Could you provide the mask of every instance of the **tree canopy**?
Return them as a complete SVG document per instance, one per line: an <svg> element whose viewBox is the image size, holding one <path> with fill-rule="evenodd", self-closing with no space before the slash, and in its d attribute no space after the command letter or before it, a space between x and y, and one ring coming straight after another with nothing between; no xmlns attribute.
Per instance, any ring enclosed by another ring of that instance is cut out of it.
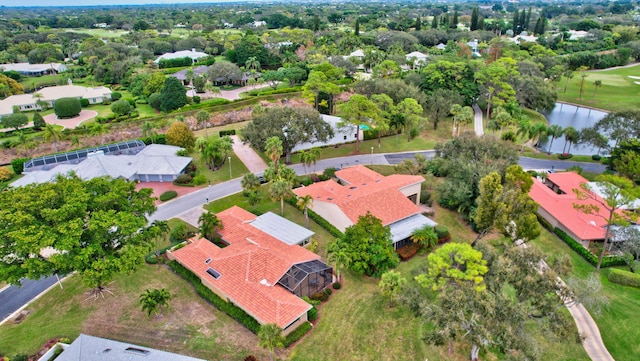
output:
<svg viewBox="0 0 640 361"><path fill-rule="evenodd" d="M121 179L97 178L85 181L75 176L61 177L52 182L10 189L0 193L0 226L3 230L0 249L0 278L14 284L23 278L38 279L43 276L55 273L67 274L75 271L81 276L87 286L101 291L116 273L132 271L143 262L143 257L153 245L153 232L147 231L147 215L155 211L150 188L136 191L134 183Z"/></svg>

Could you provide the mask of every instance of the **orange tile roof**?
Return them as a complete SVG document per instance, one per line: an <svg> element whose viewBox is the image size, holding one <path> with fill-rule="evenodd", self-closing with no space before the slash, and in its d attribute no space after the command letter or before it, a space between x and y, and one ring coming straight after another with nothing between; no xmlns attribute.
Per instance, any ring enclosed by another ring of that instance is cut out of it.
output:
<svg viewBox="0 0 640 361"><path fill-rule="evenodd" d="M581 189L581 184L588 183L588 180L573 172L563 172L561 173L552 173L548 174L548 179L557 185L566 194L558 194L551 189L541 181L535 179L529 194L533 200L537 202L541 208L545 210L559 222L582 240L600 240L604 239L606 231L605 227L607 223L608 215L602 204L592 199L579 200L572 189ZM595 215L586 214L574 208L574 204L581 205L594 205L600 208L599 214Z"/></svg>
<svg viewBox="0 0 640 361"><path fill-rule="evenodd" d="M235 304L262 323L275 323L284 328L310 309L310 305L276 283L295 264L320 259L319 256L297 245L288 245L251 226L249 222L257 216L235 206L217 214L224 227L219 233L230 245L222 249L205 239L196 239L182 248L171 253L183 265L201 278L206 280L224 294ZM217 280L206 272L211 267L221 275ZM209 264L204 262L210 258Z"/></svg>
<svg viewBox="0 0 640 361"><path fill-rule="evenodd" d="M402 188L414 184L423 182L424 178L420 176L402 175L397 174L386 177L363 166L356 166L337 171L335 176L349 184L344 186L332 180L315 183L309 186L294 189L294 193L299 196L311 195L314 200L336 204L347 216L355 224L359 217L364 215L369 211L374 216L382 221L383 225L387 225L421 212L420 208L398 190Z"/></svg>

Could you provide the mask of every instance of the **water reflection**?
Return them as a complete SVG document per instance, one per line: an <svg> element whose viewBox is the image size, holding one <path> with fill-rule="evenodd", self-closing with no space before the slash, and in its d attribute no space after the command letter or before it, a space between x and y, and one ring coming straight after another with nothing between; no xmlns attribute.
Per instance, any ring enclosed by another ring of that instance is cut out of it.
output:
<svg viewBox="0 0 640 361"><path fill-rule="evenodd" d="M578 130L593 126L596 122L605 117L608 113L602 111L561 103L556 103L555 107L550 113L546 115L549 125L558 125L564 128L571 126ZM570 153L578 155L589 155L596 154L598 149L589 145L577 144L573 144L570 149ZM563 136L554 140L551 149L551 153L562 153L565 146L565 138ZM549 141L541 143L540 148L546 152L549 148ZM567 143L565 151L569 147Z"/></svg>

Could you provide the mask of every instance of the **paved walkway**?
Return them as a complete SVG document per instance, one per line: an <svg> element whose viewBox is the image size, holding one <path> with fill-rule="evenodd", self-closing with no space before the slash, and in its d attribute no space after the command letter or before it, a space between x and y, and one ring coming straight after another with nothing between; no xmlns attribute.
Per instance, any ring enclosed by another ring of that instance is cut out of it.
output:
<svg viewBox="0 0 640 361"><path fill-rule="evenodd" d="M247 144L243 144L239 137L235 135L230 136L233 140L233 150L236 156L243 162L250 172L255 173L260 173L264 171L267 167L267 165L263 159Z"/></svg>
<svg viewBox="0 0 640 361"><path fill-rule="evenodd" d="M592 361L614 361L614 359L609 352L603 342L597 325L589 313L582 304L576 303L568 303L570 304L565 304L575 321L579 332L582 337L584 337L583 346Z"/></svg>
<svg viewBox="0 0 640 361"><path fill-rule="evenodd" d="M208 91L198 94L193 89L187 90L187 96L200 96L206 99L215 98L223 98L231 101L235 100L240 99L240 94L251 90L265 88L270 86L267 84L256 84L258 85L247 86L231 90L220 90L220 94L213 94Z"/></svg>
<svg viewBox="0 0 640 361"><path fill-rule="evenodd" d="M480 108L477 104L473 104L474 116L474 129L477 136L484 136L483 115L482 111Z"/></svg>

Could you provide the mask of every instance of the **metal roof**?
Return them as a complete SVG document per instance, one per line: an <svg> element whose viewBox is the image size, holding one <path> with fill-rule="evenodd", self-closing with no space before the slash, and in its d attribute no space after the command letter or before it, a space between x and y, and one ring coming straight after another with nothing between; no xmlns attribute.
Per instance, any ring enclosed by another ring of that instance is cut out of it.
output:
<svg viewBox="0 0 640 361"><path fill-rule="evenodd" d="M287 244L292 245L298 244L302 242L315 234L314 232L309 230L271 212L268 212L254 219L250 224L254 227Z"/></svg>
<svg viewBox="0 0 640 361"><path fill-rule="evenodd" d="M63 351L56 359L59 361L75 361L79 360L86 361L109 361L142 360L165 361L203 361L205 360L182 355L122 342L92 336L84 334L80 334L80 336Z"/></svg>
<svg viewBox="0 0 640 361"><path fill-rule="evenodd" d="M421 214L416 214L409 217L403 219L399 221L393 223L389 225L391 233L392 240L394 243L410 237L412 233L416 230L424 227L425 226L430 226L434 227L438 224L429 218Z"/></svg>

